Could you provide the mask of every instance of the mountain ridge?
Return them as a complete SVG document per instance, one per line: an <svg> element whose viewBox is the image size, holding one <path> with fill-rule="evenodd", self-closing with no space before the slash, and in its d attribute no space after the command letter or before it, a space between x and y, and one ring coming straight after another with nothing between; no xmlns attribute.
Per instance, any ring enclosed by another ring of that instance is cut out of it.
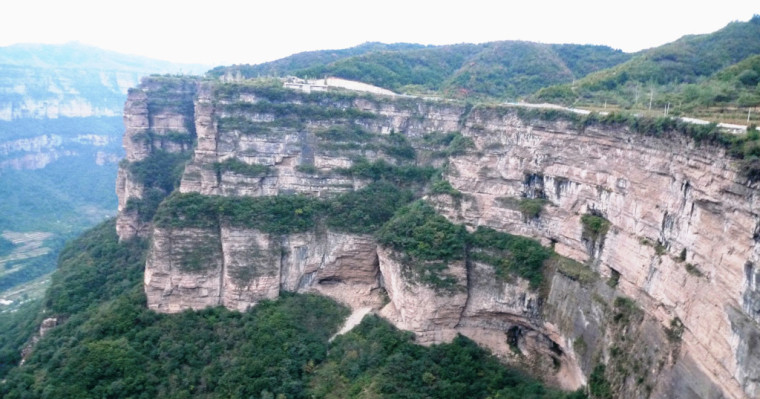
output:
<svg viewBox="0 0 760 399"><path fill-rule="evenodd" d="M82 68L82 67L113 70L129 70L144 71L149 70L155 73L179 73L183 68L185 73L200 74L211 68L207 65L179 63L104 49L79 42L70 42L62 44L21 43L0 47L0 65L11 65L41 68Z"/></svg>

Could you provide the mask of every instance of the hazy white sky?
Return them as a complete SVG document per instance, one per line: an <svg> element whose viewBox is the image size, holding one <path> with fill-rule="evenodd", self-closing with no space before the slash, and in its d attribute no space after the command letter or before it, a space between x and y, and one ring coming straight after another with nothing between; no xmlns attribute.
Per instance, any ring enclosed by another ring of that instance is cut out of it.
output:
<svg viewBox="0 0 760 399"><path fill-rule="evenodd" d="M179 62L200 63L212 65L265 62L302 51L350 47L367 41L420 43L427 44L476 43L499 40L525 40L549 43L603 44L626 51L635 51L664 44L687 34L710 33L733 21L747 21L755 14L760 14L760 0L685 1L681 0L575 0L509 0L493 1L475 0L445 1L385 0L381 1L341 0L307 1L280 0L276 1L194 0L6 0L0 19L0 47L16 43L58 43L76 41L116 51Z"/></svg>

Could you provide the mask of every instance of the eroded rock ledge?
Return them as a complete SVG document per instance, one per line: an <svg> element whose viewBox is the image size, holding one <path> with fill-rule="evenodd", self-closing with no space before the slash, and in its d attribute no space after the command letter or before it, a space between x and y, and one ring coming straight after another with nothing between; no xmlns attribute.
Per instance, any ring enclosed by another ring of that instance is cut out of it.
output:
<svg viewBox="0 0 760 399"><path fill-rule="evenodd" d="M152 234L153 245L146 265L145 284L150 308L168 313L219 305L241 310L286 291L317 291L357 309L371 307L401 328L416 332L421 344L448 341L458 332L493 350L506 361L519 364L569 389L584 385L597 364L607 364L606 375L621 397L755 397L760 394L759 296L757 189L744 181L722 149L698 145L675 132L658 138L635 133L622 126L578 124L570 118L552 118L507 107L477 107L405 98L395 99L347 93L302 94L248 84L223 84L197 81L182 84L147 81L130 95L127 105L125 145L129 162L137 163L159 152L187 153L190 159L181 177L180 192L227 197L267 196L298 193L322 199L364 187L373 179L355 166L433 167L442 168L451 193L422 192L439 213L471 230L479 226L538 239L558 253L588 267L588 271L551 266L539 290L520 278L502 281L490 266L471 259L449 263L446 272L455 279L455 290L443 293L408 277L397 251L379 245L371 235L348 234L321 228L292 234L275 234L220 222L212 228L154 226L127 202L145 199L146 188L126 163L120 170L117 188L120 200L119 237ZM583 215L600 215L610 224L600 237L584 230ZM429 139L454 134L472 145L458 146ZM520 208L524 198L543 200L535 215ZM184 100L172 104L173 92Z"/></svg>

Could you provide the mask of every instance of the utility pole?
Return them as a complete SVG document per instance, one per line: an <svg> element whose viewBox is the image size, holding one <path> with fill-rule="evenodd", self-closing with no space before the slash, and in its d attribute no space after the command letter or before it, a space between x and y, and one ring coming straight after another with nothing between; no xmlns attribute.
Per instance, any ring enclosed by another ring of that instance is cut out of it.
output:
<svg viewBox="0 0 760 399"><path fill-rule="evenodd" d="M747 124L751 123L750 122L751 108L748 108Z"/></svg>
<svg viewBox="0 0 760 399"><path fill-rule="evenodd" d="M649 107L649 111L651 111L653 96L653 87L650 86L650 94Z"/></svg>

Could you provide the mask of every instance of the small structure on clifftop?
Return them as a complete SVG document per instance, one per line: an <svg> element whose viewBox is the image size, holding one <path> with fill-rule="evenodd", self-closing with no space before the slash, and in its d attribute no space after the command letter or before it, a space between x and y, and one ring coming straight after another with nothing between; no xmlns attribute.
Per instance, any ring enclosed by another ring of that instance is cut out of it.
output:
<svg viewBox="0 0 760 399"><path fill-rule="evenodd" d="M284 87L309 93L313 91L326 91L330 88L340 88L349 90L381 95L396 96L397 94L389 90L379 87L361 82L332 77L327 77L323 79L303 79L293 76L289 76L284 79L283 83Z"/></svg>

